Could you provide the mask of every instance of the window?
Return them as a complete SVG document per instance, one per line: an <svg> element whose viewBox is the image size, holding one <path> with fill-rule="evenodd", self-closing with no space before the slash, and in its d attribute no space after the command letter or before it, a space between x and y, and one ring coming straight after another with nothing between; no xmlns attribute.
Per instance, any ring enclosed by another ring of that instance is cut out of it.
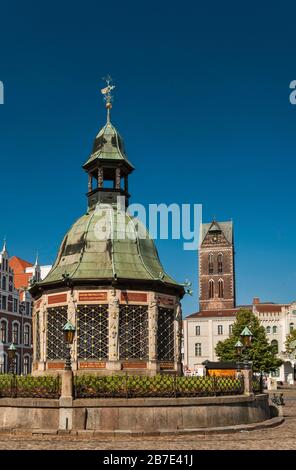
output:
<svg viewBox="0 0 296 470"><path fill-rule="evenodd" d="M2 279L2 288L5 292L6 290L7 285L6 280L6 276L3 276Z"/></svg>
<svg viewBox="0 0 296 470"><path fill-rule="evenodd" d="M0 374L6 373L7 371L7 357L6 353L3 352L0 356Z"/></svg>
<svg viewBox="0 0 296 470"><path fill-rule="evenodd" d="M12 343L17 344L19 343L19 323L17 322L13 322L12 329Z"/></svg>
<svg viewBox="0 0 296 470"><path fill-rule="evenodd" d="M209 269L209 274L213 274L214 270L213 259L213 255L211 252L208 257Z"/></svg>
<svg viewBox="0 0 296 470"><path fill-rule="evenodd" d="M294 327L294 323L292 323L294 322L290 323L289 328L290 326L290 333L293 331Z"/></svg>
<svg viewBox="0 0 296 470"><path fill-rule="evenodd" d="M25 311L26 315L29 315L30 313L30 303L28 302L26 302L26 308L25 306L26 310Z"/></svg>
<svg viewBox="0 0 296 470"><path fill-rule="evenodd" d="M195 346L195 354L196 358L197 356L201 356L202 355L201 352L201 343L196 343Z"/></svg>
<svg viewBox="0 0 296 470"><path fill-rule="evenodd" d="M281 370L277 369L276 370L271 372L271 377L280 377L280 371Z"/></svg>
<svg viewBox="0 0 296 470"><path fill-rule="evenodd" d="M217 258L218 264L218 273L220 273L220 275L223 271L223 254L221 253L218 254L218 260Z"/></svg>
<svg viewBox="0 0 296 470"><path fill-rule="evenodd" d="M7 298L6 296L2 296L2 309L5 310L7 309Z"/></svg>
<svg viewBox="0 0 296 470"><path fill-rule="evenodd" d="M196 326L195 329L195 335L198 336L200 335L200 326Z"/></svg>
<svg viewBox="0 0 296 470"><path fill-rule="evenodd" d="M4 320L1 321L0 334L0 338L1 342L6 343L7 343L7 322Z"/></svg>
<svg viewBox="0 0 296 470"><path fill-rule="evenodd" d="M276 340L272 340L271 343L271 345L275 354L278 354L278 341Z"/></svg>
<svg viewBox="0 0 296 470"><path fill-rule="evenodd" d="M272 333L275 334L277 333L277 326L273 326L272 329Z"/></svg>
<svg viewBox="0 0 296 470"><path fill-rule="evenodd" d="M266 333L269 334L271 333L271 328L272 327L268 326L266 328Z"/></svg>
<svg viewBox="0 0 296 470"><path fill-rule="evenodd" d="M229 335L231 335L233 331L233 325L231 325L233 324L229 325Z"/></svg>
<svg viewBox="0 0 296 470"><path fill-rule="evenodd" d="M218 288L219 294L219 298L223 298L224 296L224 283L222 279L221 278L218 282Z"/></svg>
<svg viewBox="0 0 296 470"><path fill-rule="evenodd" d="M30 325L26 324L24 326L24 345L29 346L30 344Z"/></svg>
<svg viewBox="0 0 296 470"><path fill-rule="evenodd" d="M9 291L12 292L13 290L13 279L10 275L9 280Z"/></svg>
<svg viewBox="0 0 296 470"><path fill-rule="evenodd" d="M215 281L211 280L209 282L209 299L215 298L214 297L214 282Z"/></svg>
<svg viewBox="0 0 296 470"><path fill-rule="evenodd" d="M18 312L18 301L19 300L15 299L13 301L13 310L14 312Z"/></svg>
<svg viewBox="0 0 296 470"><path fill-rule="evenodd" d="M28 356L24 356L23 365L23 373L24 375L28 375L30 372L30 357Z"/></svg>
<svg viewBox="0 0 296 470"><path fill-rule="evenodd" d="M223 325L218 325L218 335L223 335Z"/></svg>

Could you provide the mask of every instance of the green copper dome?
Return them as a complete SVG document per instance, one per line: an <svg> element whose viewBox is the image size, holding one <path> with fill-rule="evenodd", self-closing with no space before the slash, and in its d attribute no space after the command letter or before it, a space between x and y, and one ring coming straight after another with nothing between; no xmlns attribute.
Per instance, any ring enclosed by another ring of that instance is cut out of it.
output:
<svg viewBox="0 0 296 470"><path fill-rule="evenodd" d="M31 293L43 288L55 288L64 284L103 285L119 285L123 288L139 288L172 291L180 296L184 296L184 288L165 273L158 256L156 248L146 229L140 221L130 215L126 210L130 196L128 190L128 176L135 169L127 158L123 140L117 130L110 122L110 113L108 108L107 123L101 128L94 141L92 152L83 166L88 175L88 212L76 221L64 237L55 262L51 270L45 279L32 287ZM122 209L117 206L119 196L121 200Z"/></svg>
<svg viewBox="0 0 296 470"><path fill-rule="evenodd" d="M118 211L115 205L98 204L96 209L79 218L69 230L62 243L56 260L49 274L39 285L52 284L66 279L77 280L129 280L156 281L182 289L174 280L165 273L158 256L156 248L146 229L140 221L125 212Z"/></svg>

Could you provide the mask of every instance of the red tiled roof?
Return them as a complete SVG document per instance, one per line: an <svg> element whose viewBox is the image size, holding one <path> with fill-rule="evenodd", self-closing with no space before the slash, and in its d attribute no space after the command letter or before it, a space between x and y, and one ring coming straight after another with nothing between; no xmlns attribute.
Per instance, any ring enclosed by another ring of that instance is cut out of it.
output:
<svg viewBox="0 0 296 470"><path fill-rule="evenodd" d="M21 273L23 274L18 274L14 275L14 285L16 289L24 288L28 288L29 286L29 281L32 276L32 273Z"/></svg>
<svg viewBox="0 0 296 470"><path fill-rule="evenodd" d="M271 312L280 312L282 308L283 305L281 304L256 304L256 306L255 306L258 313Z"/></svg>
<svg viewBox="0 0 296 470"><path fill-rule="evenodd" d="M14 256L9 259L9 264L16 274L24 273L26 268L28 267L32 267L33 265L33 264L22 259L16 256Z"/></svg>
<svg viewBox="0 0 296 470"><path fill-rule="evenodd" d="M252 305L242 305L235 308L229 309L211 310L207 310L201 311L188 315L185 319L191 318L210 317L221 317L226 316L224 317L234 316L242 309L247 309L252 310Z"/></svg>
<svg viewBox="0 0 296 470"><path fill-rule="evenodd" d="M26 273L25 271L27 267L31 267L34 265L33 264L22 259L16 256L13 256L9 261L9 266L13 269L14 273L14 285L16 289L25 288L29 287L29 281L32 276L32 273Z"/></svg>

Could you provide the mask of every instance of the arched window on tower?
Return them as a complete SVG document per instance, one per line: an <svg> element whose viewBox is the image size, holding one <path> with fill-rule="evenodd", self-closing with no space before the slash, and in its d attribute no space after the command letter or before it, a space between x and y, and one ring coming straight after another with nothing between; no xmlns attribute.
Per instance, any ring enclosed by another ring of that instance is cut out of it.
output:
<svg viewBox="0 0 296 470"><path fill-rule="evenodd" d="M209 299L215 298L214 297L214 281L211 279L209 282Z"/></svg>
<svg viewBox="0 0 296 470"><path fill-rule="evenodd" d="M220 253L219 252L217 260L218 268L218 273L223 273L223 255L224 254Z"/></svg>
<svg viewBox="0 0 296 470"><path fill-rule="evenodd" d="M224 282L221 278L220 280L219 278L218 285L219 298L224 298Z"/></svg>
<svg viewBox="0 0 296 470"><path fill-rule="evenodd" d="M209 274L213 274L214 270L213 259L213 255L211 252L208 257L208 262Z"/></svg>

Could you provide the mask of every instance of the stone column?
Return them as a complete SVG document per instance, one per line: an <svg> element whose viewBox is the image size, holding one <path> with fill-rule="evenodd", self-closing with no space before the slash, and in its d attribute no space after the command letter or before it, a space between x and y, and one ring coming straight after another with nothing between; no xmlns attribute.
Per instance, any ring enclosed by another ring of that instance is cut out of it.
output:
<svg viewBox="0 0 296 470"><path fill-rule="evenodd" d="M46 343L47 339L46 334L47 310L47 297L44 296L41 303L40 308L39 320L40 324L40 359L38 369L43 371L46 370Z"/></svg>
<svg viewBox="0 0 296 470"><path fill-rule="evenodd" d="M103 188L103 168L101 167L98 168L97 181L97 187L99 188Z"/></svg>
<svg viewBox="0 0 296 470"><path fill-rule="evenodd" d="M92 175L90 174L88 174L88 192L91 192L92 190Z"/></svg>
<svg viewBox="0 0 296 470"><path fill-rule="evenodd" d="M116 168L116 178L115 187L116 189L120 189L120 179L121 175L120 168Z"/></svg>
<svg viewBox="0 0 296 470"><path fill-rule="evenodd" d="M59 429L68 431L72 429L73 413L73 374L72 370L63 370L62 374L61 395L59 402Z"/></svg>
<svg viewBox="0 0 296 470"><path fill-rule="evenodd" d="M179 300L175 309L174 331L175 333L175 356L174 360L175 364L175 371L179 374L183 373L182 372L181 350L182 328L182 309L180 301Z"/></svg>
<svg viewBox="0 0 296 470"><path fill-rule="evenodd" d="M149 343L149 368L152 372L156 373L158 371L157 358L157 341L158 319L158 305L157 298L155 294L151 294L149 303L148 308L148 331L149 337L148 335Z"/></svg>
<svg viewBox="0 0 296 470"><path fill-rule="evenodd" d="M109 307L108 311L109 325L109 358L107 368L111 370L121 370L121 365L119 359L119 305L119 299L120 291L116 291L115 289L111 289L109 293Z"/></svg>
<svg viewBox="0 0 296 470"><path fill-rule="evenodd" d="M247 364L243 364L241 371L242 376L243 374L244 380L244 393L248 395L252 394L253 393L253 389L252 380L253 374L251 362Z"/></svg>
<svg viewBox="0 0 296 470"><path fill-rule="evenodd" d="M77 293L75 291L71 290L68 295L68 319L72 324L75 327L76 331L73 343L71 349L71 359L73 371L78 369L77 346L77 302L76 295Z"/></svg>

